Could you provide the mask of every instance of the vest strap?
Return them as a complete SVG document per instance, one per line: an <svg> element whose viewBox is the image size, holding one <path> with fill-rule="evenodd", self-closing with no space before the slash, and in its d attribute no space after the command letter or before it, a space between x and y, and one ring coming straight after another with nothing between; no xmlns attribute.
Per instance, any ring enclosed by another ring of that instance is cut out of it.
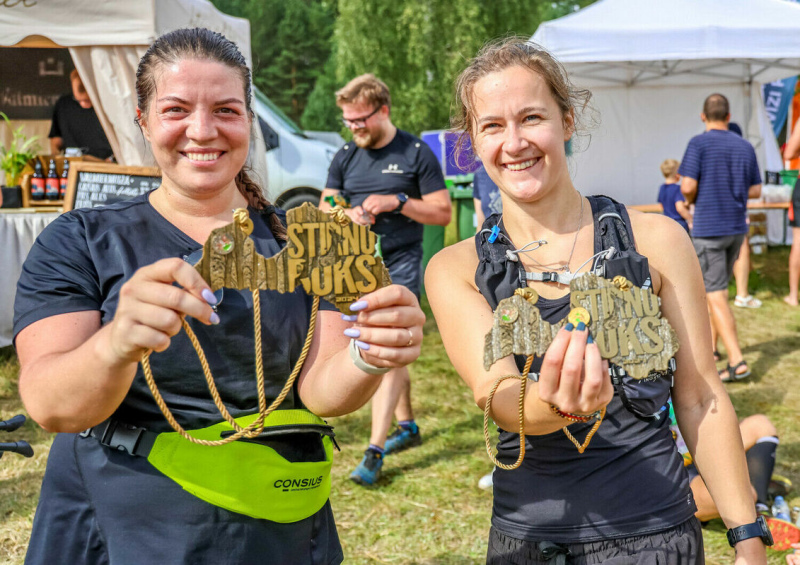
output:
<svg viewBox="0 0 800 565"><path fill-rule="evenodd" d="M527 281L548 282L556 282L560 284L567 285L575 278L576 274L569 272L525 272L525 278Z"/></svg>

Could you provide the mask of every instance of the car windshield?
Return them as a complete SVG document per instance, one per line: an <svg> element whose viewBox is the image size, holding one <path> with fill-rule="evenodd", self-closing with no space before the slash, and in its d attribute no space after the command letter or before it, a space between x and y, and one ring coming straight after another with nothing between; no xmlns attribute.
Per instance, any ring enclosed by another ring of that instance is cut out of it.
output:
<svg viewBox="0 0 800 565"><path fill-rule="evenodd" d="M265 95L254 86L253 91L257 100L271 111L281 122L283 126L291 132L302 137L306 137L302 129L289 117Z"/></svg>

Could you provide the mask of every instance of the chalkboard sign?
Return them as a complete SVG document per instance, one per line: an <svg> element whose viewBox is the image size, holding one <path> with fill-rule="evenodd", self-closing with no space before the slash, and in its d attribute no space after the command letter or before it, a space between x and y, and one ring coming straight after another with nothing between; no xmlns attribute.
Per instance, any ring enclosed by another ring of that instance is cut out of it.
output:
<svg viewBox="0 0 800 565"><path fill-rule="evenodd" d="M130 199L156 188L161 184L161 171L156 167L129 167L107 163L85 162L76 162L70 166L67 189L64 200L64 211L80 208L90 208Z"/></svg>

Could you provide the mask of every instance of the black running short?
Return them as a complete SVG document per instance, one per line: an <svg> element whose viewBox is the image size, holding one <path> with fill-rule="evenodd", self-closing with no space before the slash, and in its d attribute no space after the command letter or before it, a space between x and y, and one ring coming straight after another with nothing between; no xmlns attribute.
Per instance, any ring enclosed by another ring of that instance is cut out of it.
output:
<svg viewBox="0 0 800 565"><path fill-rule="evenodd" d="M553 544L549 542L534 542L515 539L498 532L493 526L490 531L489 544L486 561L487 565L694 565L705 564L702 533L699 523L695 517L673 528L658 533L586 543Z"/></svg>
<svg viewBox="0 0 800 565"><path fill-rule="evenodd" d="M793 190L789 205L789 210L788 215L789 221L789 225L793 227L800 227L800 177L798 177Z"/></svg>

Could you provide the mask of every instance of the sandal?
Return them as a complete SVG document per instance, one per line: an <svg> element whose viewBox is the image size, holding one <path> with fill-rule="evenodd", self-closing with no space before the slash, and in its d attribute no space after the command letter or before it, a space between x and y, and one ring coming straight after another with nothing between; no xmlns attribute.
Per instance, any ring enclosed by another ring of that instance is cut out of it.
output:
<svg viewBox="0 0 800 565"><path fill-rule="evenodd" d="M729 363L725 369L720 370L719 373L721 379L723 383L733 382L747 378L751 375L751 371L747 365L746 361L743 360L732 367ZM739 374L735 371L741 367L745 367L745 371ZM727 374L727 376L723 378L723 374Z"/></svg>
<svg viewBox="0 0 800 565"><path fill-rule="evenodd" d="M713 357L715 362L717 362L721 361L722 358L721 355L718 350L714 350L713 353Z"/></svg>

